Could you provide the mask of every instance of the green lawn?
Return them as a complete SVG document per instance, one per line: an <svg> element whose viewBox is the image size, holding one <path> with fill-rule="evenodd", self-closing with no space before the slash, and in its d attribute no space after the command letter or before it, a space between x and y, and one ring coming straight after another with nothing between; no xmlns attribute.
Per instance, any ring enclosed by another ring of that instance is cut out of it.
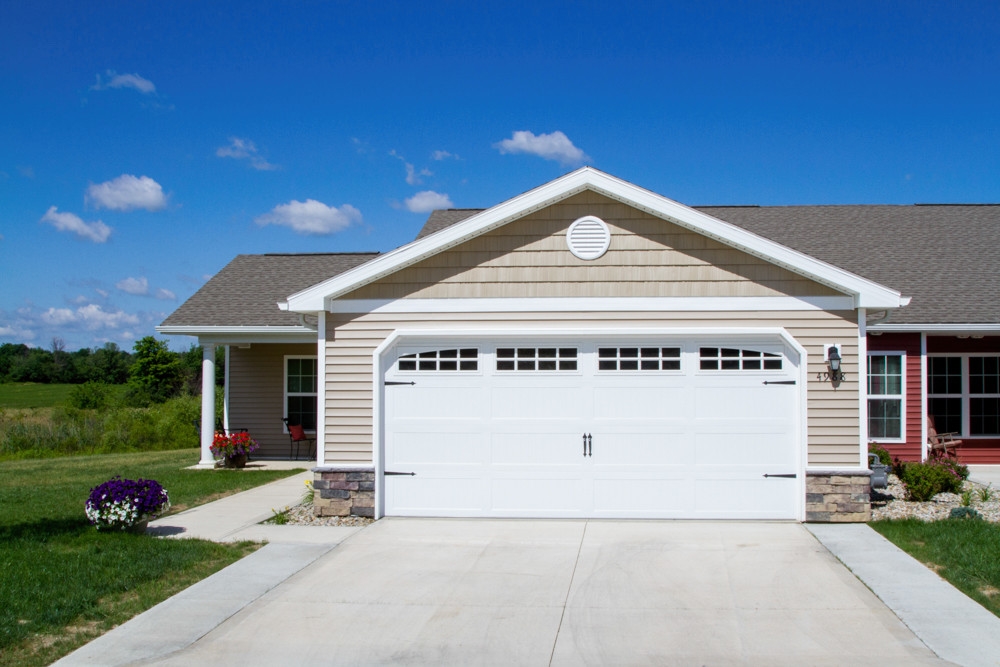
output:
<svg viewBox="0 0 1000 667"><path fill-rule="evenodd" d="M76 385L68 384L11 383L0 383L0 408L37 408L52 407L66 404L69 392Z"/></svg>
<svg viewBox="0 0 1000 667"><path fill-rule="evenodd" d="M200 458L196 450L0 462L0 665L44 665L258 548L255 544L222 545L198 540L169 540L122 533L99 533L87 523L83 508L90 489L118 473L127 478L156 478L169 492L174 512L292 474L296 471L184 470Z"/></svg>
<svg viewBox="0 0 1000 667"><path fill-rule="evenodd" d="M1000 525L980 520L946 520L925 523L916 519L871 522L870 526L896 545L930 568L994 614L1000 616L1000 561L997 557L1000 552Z"/></svg>

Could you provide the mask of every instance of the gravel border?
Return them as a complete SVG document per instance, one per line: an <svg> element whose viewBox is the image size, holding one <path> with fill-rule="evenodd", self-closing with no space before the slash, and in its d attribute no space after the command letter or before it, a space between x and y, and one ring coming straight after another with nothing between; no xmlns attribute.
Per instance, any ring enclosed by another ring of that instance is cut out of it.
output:
<svg viewBox="0 0 1000 667"><path fill-rule="evenodd" d="M942 493L925 502L913 502L905 500L906 494L905 487L893 473L888 478L889 484L887 489L873 489L871 494L872 520L916 518L926 522L948 519L952 508L961 506L961 495L952 493ZM992 523L1000 523L1000 493L996 490L970 481L964 481L962 491L972 491L971 507L978 511L982 518ZM990 498L984 502L980 500L979 490L989 488Z"/></svg>

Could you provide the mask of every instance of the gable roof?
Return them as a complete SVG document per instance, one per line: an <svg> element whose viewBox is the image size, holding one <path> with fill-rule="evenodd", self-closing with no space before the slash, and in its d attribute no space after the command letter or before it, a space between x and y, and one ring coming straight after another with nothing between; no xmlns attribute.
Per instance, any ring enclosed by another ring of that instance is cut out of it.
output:
<svg viewBox="0 0 1000 667"><path fill-rule="evenodd" d="M238 255L177 309L156 329L160 332L180 334L195 333L188 328L239 329L249 327L277 327L307 330L298 314L279 310L275 304L285 299L287 295L355 267L377 257L379 253L328 253L324 254L284 254Z"/></svg>
<svg viewBox="0 0 1000 667"><path fill-rule="evenodd" d="M897 308L904 302L898 292L765 238L590 167L584 167L498 205L467 217L362 265L289 296L283 307L296 312L314 312L326 309L328 301L463 242L502 226L529 213L546 207L586 190L594 191L711 238L853 296L857 307L878 308Z"/></svg>
<svg viewBox="0 0 1000 667"><path fill-rule="evenodd" d="M913 297L907 307L893 311L888 321L894 324L1000 324L1000 297L996 286L1000 275L1000 205L921 205L728 206L702 206L695 209ZM432 213L417 238L432 235L473 215L484 209L449 209Z"/></svg>

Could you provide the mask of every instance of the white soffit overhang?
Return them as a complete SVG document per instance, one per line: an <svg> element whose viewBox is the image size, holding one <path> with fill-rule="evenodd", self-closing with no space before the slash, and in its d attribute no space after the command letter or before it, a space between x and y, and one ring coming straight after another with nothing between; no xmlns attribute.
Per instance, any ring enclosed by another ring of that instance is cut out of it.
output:
<svg viewBox="0 0 1000 667"><path fill-rule="evenodd" d="M591 190L697 233L701 234L854 297L855 308L898 308L906 303L898 292L826 263L590 167L584 167L468 218L463 221L376 258L360 266L290 296L280 307L295 312L314 312L327 309L327 302L445 250L586 190Z"/></svg>

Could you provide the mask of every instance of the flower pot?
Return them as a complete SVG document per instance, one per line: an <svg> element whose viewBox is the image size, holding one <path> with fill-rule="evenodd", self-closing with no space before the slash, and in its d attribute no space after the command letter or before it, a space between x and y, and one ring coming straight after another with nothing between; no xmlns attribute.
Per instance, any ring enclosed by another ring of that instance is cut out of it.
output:
<svg viewBox="0 0 1000 667"><path fill-rule="evenodd" d="M247 454L233 454L225 457L224 467L229 468L244 468L247 462Z"/></svg>

